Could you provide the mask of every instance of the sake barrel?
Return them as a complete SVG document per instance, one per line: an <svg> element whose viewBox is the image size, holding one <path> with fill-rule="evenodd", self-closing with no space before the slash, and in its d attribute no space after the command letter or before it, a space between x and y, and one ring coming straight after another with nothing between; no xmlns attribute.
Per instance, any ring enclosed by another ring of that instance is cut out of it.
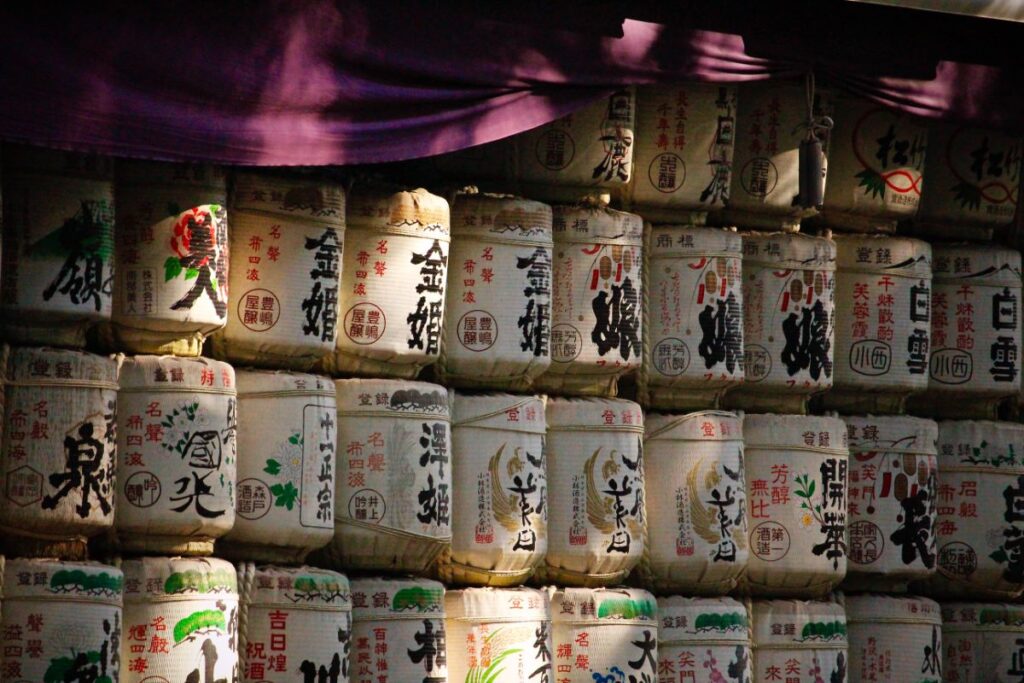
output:
<svg viewBox="0 0 1024 683"><path fill-rule="evenodd" d="M528 683L545 680L556 681L554 649L552 643L549 596L545 591L524 588L475 588L448 592L445 596L446 623L449 648L448 681L487 681L493 683Z"/></svg>
<svg viewBox="0 0 1024 683"><path fill-rule="evenodd" d="M915 228L931 235L963 239L968 233L979 239L990 239L995 230L1012 224L1017 205L1022 149L1021 138L997 131L950 123L934 121L929 123L928 132L930 152L925 159L925 172L929 179L928 189L921 196Z"/></svg>
<svg viewBox="0 0 1024 683"><path fill-rule="evenodd" d="M125 360L121 370L121 387L117 415L118 460L116 470L117 492L115 531L121 550L131 553L211 554L214 540L228 532L235 522L237 407L234 370L226 363L203 358L189 359L166 356L139 356Z"/></svg>
<svg viewBox="0 0 1024 683"><path fill-rule="evenodd" d="M112 321L113 327L105 337L106 345L134 353L167 353L198 357L205 337L224 326L227 319L229 276L229 243L224 170L209 166L126 161L118 166L117 189L118 201L116 267Z"/></svg>
<svg viewBox="0 0 1024 683"><path fill-rule="evenodd" d="M845 585L851 588L882 590L905 589L908 580L929 578L936 570L937 424L930 420L900 416L845 417L850 448L848 502L848 573Z"/></svg>
<svg viewBox="0 0 1024 683"><path fill-rule="evenodd" d="M625 588L565 588L551 589L551 609L555 680L573 683L588 683L631 676L638 681L644 680L655 681L658 674L658 620L657 603L653 595L642 590Z"/></svg>
<svg viewBox="0 0 1024 683"><path fill-rule="evenodd" d="M628 206L651 221L702 222L708 212L722 209L729 199L737 106L736 87L720 84L685 83L641 86L637 88L637 132L634 156L635 172L628 188Z"/></svg>
<svg viewBox="0 0 1024 683"><path fill-rule="evenodd" d="M808 115L819 117L833 115L831 93L817 89L809 108L807 87L802 83L772 80L739 84L737 91L738 107L736 135L730 189L724 219L745 227L798 229L802 218L815 214L817 209L800 206L800 146L808 137Z"/></svg>
<svg viewBox="0 0 1024 683"><path fill-rule="evenodd" d="M439 568L441 578L448 583L505 586L522 584L543 559L547 550L547 524L548 492L545 456L545 403L543 398L502 394L473 396L456 393L453 403L452 443L453 508L451 549L442 555Z"/></svg>
<svg viewBox="0 0 1024 683"><path fill-rule="evenodd" d="M237 437L238 441L237 484L235 492L235 524L218 545L218 552L231 558L274 562L301 562L309 552L330 542L334 533L334 504L337 437L337 415L334 384L328 378L301 373L239 370L236 375L239 416Z"/></svg>
<svg viewBox="0 0 1024 683"><path fill-rule="evenodd" d="M445 300L450 224L448 202L422 189L392 193L384 191L366 189L352 193L348 201L346 219L346 246L342 259L342 288L336 351L321 361L321 368L331 373L412 378L424 367L435 362L440 352Z"/></svg>
<svg viewBox="0 0 1024 683"><path fill-rule="evenodd" d="M931 301L932 313L932 345L928 391L913 406L929 414L953 418L976 417L996 417L999 401L1020 392L1020 353L1021 333L1019 307L1021 288L1021 257L1018 251L993 246L959 244L935 246L935 277Z"/></svg>
<svg viewBox="0 0 1024 683"><path fill-rule="evenodd" d="M829 142L829 170L823 208L816 222L831 228L869 232L894 232L897 221L911 218L916 214L924 185L925 157L928 136L926 125L921 120L852 95L835 97L834 123Z"/></svg>
<svg viewBox="0 0 1024 683"><path fill-rule="evenodd" d="M826 681L846 682L849 669L846 616L842 606L833 602L786 600L753 601L752 611L753 629L754 682L761 683L790 680L801 683L822 683Z"/></svg>
<svg viewBox="0 0 1024 683"><path fill-rule="evenodd" d="M9 555L59 556L68 559L84 559L86 540L111 527L114 519L114 473L117 451L115 418L118 386L118 364L116 360L79 351L23 347L3 352L6 365L2 462L0 469L0 523Z"/></svg>
<svg viewBox="0 0 1024 683"><path fill-rule="evenodd" d="M642 315L643 287L641 276L642 220L636 215L612 210L599 205L554 206L554 233L555 253L550 345L552 362L548 370L535 381L534 386L550 392L585 395L615 395L619 378L640 366L642 351Z"/></svg>
<svg viewBox="0 0 1024 683"><path fill-rule="evenodd" d="M438 582L413 578L361 578L352 581L352 644L350 654L349 680L353 683L379 683L383 679L397 682L426 680L447 683L450 660L446 654L446 641L444 587Z"/></svg>
<svg viewBox="0 0 1024 683"><path fill-rule="evenodd" d="M646 497L659 503L649 506L641 574L647 586L659 594L678 592L690 594L724 594L734 589L748 562L746 485L744 481L742 420L732 413L709 411L680 415L648 415L645 424L645 465Z"/></svg>
<svg viewBox="0 0 1024 683"><path fill-rule="evenodd" d="M837 418L796 416L746 415L743 426L746 449L745 467L750 534L750 553L746 577L750 590L756 594L815 596L826 593L843 579L846 572L847 469L848 465L847 434L845 424Z"/></svg>
<svg viewBox="0 0 1024 683"><path fill-rule="evenodd" d="M290 568L244 564L237 567L240 596L239 629L239 647L241 682L246 683L280 683L296 680L296 671L306 680L348 682L352 631L351 596L348 578L339 573L305 566Z"/></svg>
<svg viewBox="0 0 1024 683"><path fill-rule="evenodd" d="M937 574L928 584L929 594L954 597L967 595L995 599L1017 597L1024 589L1024 555L1018 540L1024 532L1024 518L1021 514L1021 500L1024 495L1024 425L1002 422L978 421L940 421L938 425L938 477L936 521L938 551Z"/></svg>
<svg viewBox="0 0 1024 683"><path fill-rule="evenodd" d="M225 560L158 557L147 557L124 561L124 628L121 647L122 683L155 683L163 681L238 681L238 623L239 601L235 568ZM288 660L285 641L274 641L266 654L275 658L276 671L295 671Z"/></svg>
<svg viewBox="0 0 1024 683"><path fill-rule="evenodd" d="M942 674L942 619L939 604L929 599L915 596L893 597L877 594L866 594L845 597L849 655L849 680L874 681L881 683L907 683L921 681L940 683Z"/></svg>
<svg viewBox="0 0 1024 683"><path fill-rule="evenodd" d="M119 649L127 631L122 624L122 590L124 582L120 569L95 563L63 562L52 560L15 559L7 561L4 570L4 594L2 626L2 658L0 662L4 680L13 683L36 681L123 681L126 665Z"/></svg>
<svg viewBox="0 0 1024 683"><path fill-rule="evenodd" d="M552 251L551 210L547 205L510 196L478 194L459 194L454 202L452 225L454 240L450 254L451 268L438 374L447 384L468 387L488 387L524 390L550 365Z"/></svg>
<svg viewBox="0 0 1024 683"><path fill-rule="evenodd" d="M537 580L566 585L599 586L620 582L641 559L644 545L645 503L643 447L643 415L639 406L629 401L612 399L550 399L547 405L548 447L547 459L549 490L558 492L560 496L549 500L548 522L549 536L546 565L537 569Z"/></svg>
<svg viewBox="0 0 1024 683"><path fill-rule="evenodd" d="M932 247L918 240L899 237L853 235L836 237L837 254L834 388L821 398L827 406L849 412L872 411L898 413L909 394L924 391L928 381Z"/></svg>
<svg viewBox="0 0 1024 683"><path fill-rule="evenodd" d="M731 231L671 225L651 226L645 226L645 276L643 362L636 372L640 403L664 409L681 410L715 407L725 390L742 382L744 377L744 358L742 272L742 242L740 236Z"/></svg>
<svg viewBox="0 0 1024 683"><path fill-rule="evenodd" d="M5 339L17 343L80 347L85 345L87 331L93 324L110 320L114 254L114 177L112 159L52 150L10 145L4 147L2 212L4 221L2 243L2 286L0 290L0 329Z"/></svg>
<svg viewBox="0 0 1024 683"><path fill-rule="evenodd" d="M339 185L303 179L241 173L235 176L232 203L230 289L232 296L228 306L226 327L212 337L214 353L232 362L307 370L321 357L334 351L337 335L342 248L345 226L345 190Z"/></svg>
<svg viewBox="0 0 1024 683"><path fill-rule="evenodd" d="M355 380L337 380L339 466L335 502L335 531L333 541L323 551L329 564L355 570L374 570L423 572L451 541L452 491L449 396L444 386L396 380Z"/></svg>
<svg viewBox="0 0 1024 683"><path fill-rule="evenodd" d="M743 234L744 383L730 393L726 402L745 409L803 413L808 395L831 389L833 382L833 354L836 245L829 239L789 233Z"/></svg>
<svg viewBox="0 0 1024 683"><path fill-rule="evenodd" d="M694 598L673 596L657 599L659 624L659 661L657 683L721 683L725 681L752 681L752 662L750 622L746 606L731 598Z"/></svg>
<svg viewBox="0 0 1024 683"><path fill-rule="evenodd" d="M1021 635L1024 630L1024 606L1001 603L944 603L942 607L943 681L954 683L987 683L1019 680L1021 675Z"/></svg>
<svg viewBox="0 0 1024 683"><path fill-rule="evenodd" d="M621 194L633 174L634 148L634 128L636 120L636 103L633 88L618 89L608 97L552 122L517 135L509 140L513 157L513 182L518 191L543 200L571 201L587 190L597 190Z"/></svg>

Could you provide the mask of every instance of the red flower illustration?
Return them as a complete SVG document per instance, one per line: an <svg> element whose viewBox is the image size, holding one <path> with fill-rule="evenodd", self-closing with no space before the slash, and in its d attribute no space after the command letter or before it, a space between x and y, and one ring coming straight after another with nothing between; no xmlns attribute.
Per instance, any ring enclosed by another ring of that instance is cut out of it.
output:
<svg viewBox="0 0 1024 683"><path fill-rule="evenodd" d="M200 258L191 267L202 267L207 265L216 246L216 236L212 217L209 212L198 208L193 208L182 213L174 228L174 234L170 240L171 247L180 258L184 259L190 256L196 256ZM192 254L192 243L197 238L200 243L206 242L208 254ZM203 231L205 235L198 235L198 231Z"/></svg>

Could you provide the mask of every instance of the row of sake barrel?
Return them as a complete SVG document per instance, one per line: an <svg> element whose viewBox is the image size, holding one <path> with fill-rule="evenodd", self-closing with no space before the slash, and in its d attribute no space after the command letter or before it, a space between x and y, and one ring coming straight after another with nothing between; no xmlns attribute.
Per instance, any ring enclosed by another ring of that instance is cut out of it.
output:
<svg viewBox="0 0 1024 683"><path fill-rule="evenodd" d="M994 229L1010 224L1016 209L1021 158L1021 139L1003 133L939 122L927 123L854 96L819 90L811 97L803 84L775 82L734 86L695 83L627 88L564 118L502 141L438 158L434 167L452 176L479 183L479 178L544 199L563 200L585 190L610 192L626 206L652 220L701 220L704 216L749 227L795 227L821 205L819 225L863 231L894 230L897 221L911 219L924 234L988 237ZM807 150L810 128L823 143L828 164ZM800 177L801 165L806 163L804 185ZM830 132L823 116L835 121Z"/></svg>

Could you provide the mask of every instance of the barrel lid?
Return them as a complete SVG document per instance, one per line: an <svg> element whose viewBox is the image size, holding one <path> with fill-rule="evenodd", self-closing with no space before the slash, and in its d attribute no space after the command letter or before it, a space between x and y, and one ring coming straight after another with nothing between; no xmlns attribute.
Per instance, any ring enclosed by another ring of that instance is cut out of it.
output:
<svg viewBox="0 0 1024 683"><path fill-rule="evenodd" d="M847 427L850 452L879 451L889 453L901 453L931 455L937 455L938 425L934 420L905 416L867 416L844 417Z"/></svg>
<svg viewBox="0 0 1024 683"><path fill-rule="evenodd" d="M749 414L743 417L743 429L745 442L748 449L756 448L778 448L785 449L814 450L844 454L848 454L847 431L845 423L839 418L820 416Z"/></svg>
<svg viewBox="0 0 1024 683"><path fill-rule="evenodd" d="M837 250L837 268L842 271L865 271L873 273L884 273L902 277L925 278L931 277L932 258L932 247L924 241L906 237L858 234L859 235L836 235L834 239Z"/></svg>
<svg viewBox="0 0 1024 683"><path fill-rule="evenodd" d="M732 229L670 224L656 224L647 228L651 234L648 243L651 258L662 257L698 258L704 256L714 256L741 257L743 252L743 238Z"/></svg>
<svg viewBox="0 0 1024 683"><path fill-rule="evenodd" d="M235 567L227 561L215 558L146 557L126 560L123 563L126 602L144 602L156 599L183 600L197 598L221 598L237 596L237 580Z"/></svg>
<svg viewBox="0 0 1024 683"><path fill-rule="evenodd" d="M1001 631L1020 633L1024 626L1024 605L1001 603L951 602L942 604L941 608L943 627L943 631Z"/></svg>
<svg viewBox="0 0 1024 683"><path fill-rule="evenodd" d="M112 182L114 178L114 161L112 157L15 144L4 144L2 152L4 172L13 175L26 172L40 173L71 177L78 177L101 181Z"/></svg>
<svg viewBox="0 0 1024 683"><path fill-rule="evenodd" d="M226 175L223 167L198 163L173 163L143 160L118 159L116 169L117 183L124 186L145 185L155 185L167 187L187 187L206 188L218 191L226 196Z"/></svg>
<svg viewBox="0 0 1024 683"><path fill-rule="evenodd" d="M37 384L73 384L82 382L95 383L102 388L118 389L118 361L113 358L80 351L45 347L16 347L11 350L7 378L9 382L30 386Z"/></svg>
<svg viewBox="0 0 1024 683"><path fill-rule="evenodd" d="M676 596L657 599L659 622L659 642L664 643L699 643L709 641L719 642L723 641L744 644L750 642L750 622L746 606L732 598L695 598Z"/></svg>
<svg viewBox="0 0 1024 683"><path fill-rule="evenodd" d="M580 398L572 399L552 398L547 401L546 416L549 431L568 430L583 428L603 428L626 431L643 431L643 412L639 405L631 401L620 399Z"/></svg>
<svg viewBox="0 0 1024 683"><path fill-rule="evenodd" d="M935 281L947 284L962 282L969 284L1021 288L1021 255L1019 251L991 244L981 245L962 243L960 244L936 244L933 248L934 257L933 270Z"/></svg>
<svg viewBox="0 0 1024 683"><path fill-rule="evenodd" d="M956 464L981 467L998 467L1009 472L1024 471L1024 425L1009 422L957 420L938 421L938 444L939 468Z"/></svg>
<svg viewBox="0 0 1024 683"><path fill-rule="evenodd" d="M431 415L448 419L450 413L448 389L440 385L430 383L385 379L345 379L335 381L337 406L340 414L381 413L420 415Z"/></svg>
<svg viewBox="0 0 1024 683"><path fill-rule="evenodd" d="M287 176L271 173L241 172L235 174L230 207L242 210L256 210L289 216L298 216L333 224L343 228L345 219L345 190L340 184L324 182L320 180L298 176Z"/></svg>
<svg viewBox="0 0 1024 683"><path fill-rule="evenodd" d="M939 604L928 598L913 596L891 596L879 594L866 594L845 597L845 607L848 624L859 623L888 623L941 625L942 617Z"/></svg>
<svg viewBox="0 0 1024 683"><path fill-rule="evenodd" d="M571 588L550 589L551 613L551 621L578 624L608 625L617 624L656 624L658 613L657 602L652 594L644 590L628 588Z"/></svg>
<svg viewBox="0 0 1024 683"><path fill-rule="evenodd" d="M448 201L421 188L395 191L383 189L358 186L349 193L347 208L346 223L348 228L364 228L369 229L411 231L447 241L450 231L450 215Z"/></svg>
<svg viewBox="0 0 1024 683"><path fill-rule="evenodd" d="M351 581L353 618L357 621L381 619L414 619L428 617L445 618L444 586L437 581L415 578L393 578L369 577L356 579Z"/></svg>
<svg viewBox="0 0 1024 683"><path fill-rule="evenodd" d="M605 206L593 203L582 203L575 205L558 205L553 207L553 229L555 242L583 244L605 243L641 247L643 240L643 219L635 214L613 210Z"/></svg>
<svg viewBox="0 0 1024 683"><path fill-rule="evenodd" d="M237 369L236 374L237 393L240 398L248 396L270 393L277 394L294 394L300 396L312 395L335 396L335 388L334 381L328 377L307 373L267 370Z"/></svg>
<svg viewBox="0 0 1024 683"><path fill-rule="evenodd" d="M645 418L646 440L658 439L672 441L717 441L726 442L743 440L742 418L734 413L722 411L701 411L682 415L648 414Z"/></svg>
<svg viewBox="0 0 1024 683"><path fill-rule="evenodd" d="M553 214L550 205L516 196L484 193L467 193L461 192L456 195L452 207L452 234L457 235L499 238L527 243L539 243L550 246L552 242L552 228Z"/></svg>
<svg viewBox="0 0 1024 683"><path fill-rule="evenodd" d="M124 584L124 578L121 569L93 562L68 562L46 559L13 559L7 561L4 571L3 590L5 600L23 599L44 600L85 600L121 606Z"/></svg>
<svg viewBox="0 0 1024 683"><path fill-rule="evenodd" d="M754 648L763 647L804 648L808 649L825 648L845 648L847 644L847 624L843 607L833 602L789 600L754 601L752 609L753 623L753 644Z"/></svg>
<svg viewBox="0 0 1024 683"><path fill-rule="evenodd" d="M445 609L448 618L472 621L493 621L515 622L551 620L549 596L546 591L522 587L515 588L472 588L447 592L445 596Z"/></svg>
<svg viewBox="0 0 1024 683"><path fill-rule="evenodd" d="M272 605L295 606L309 608L326 608L346 612L351 610L351 592L349 582L346 576L337 572L305 566L299 567L283 567L266 565L255 567L251 592L247 599L251 605Z"/></svg>
<svg viewBox="0 0 1024 683"><path fill-rule="evenodd" d="M127 358L122 365L120 378L122 391L142 390L149 391L199 391L219 393L235 393L235 370L227 363L207 358L187 358L172 356L141 355Z"/></svg>
<svg viewBox="0 0 1024 683"><path fill-rule="evenodd" d="M831 271L836 268L836 243L830 239L798 233L778 232L774 233L742 233L744 263L765 265L774 268L801 270L809 269Z"/></svg>
<svg viewBox="0 0 1024 683"><path fill-rule="evenodd" d="M455 391L453 402L452 421L453 427L469 427L498 429L506 431L540 434L546 434L545 407L545 398L540 396L528 396L505 394L470 395Z"/></svg>

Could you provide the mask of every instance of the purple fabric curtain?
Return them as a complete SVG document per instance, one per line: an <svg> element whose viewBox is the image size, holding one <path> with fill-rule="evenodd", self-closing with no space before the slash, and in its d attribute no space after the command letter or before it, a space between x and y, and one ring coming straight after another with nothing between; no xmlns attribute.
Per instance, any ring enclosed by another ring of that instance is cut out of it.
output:
<svg viewBox="0 0 1024 683"><path fill-rule="evenodd" d="M690 80L729 82L801 76L815 60L776 61L748 56L741 36L626 20L622 38L528 26L463 14L440 14L416 3L390 3L380 0L281 0L244 4L185 1L144 9L129 5L89 8L88 13L42 7L0 10L0 137L6 140L125 156L252 165L316 165L384 162L439 154L515 134L567 114L619 85ZM1024 119L1024 97L997 68L942 62L931 80L914 80L857 76L856 69L818 68L818 75L878 101L925 117L973 120L980 125L1013 129Z"/></svg>

